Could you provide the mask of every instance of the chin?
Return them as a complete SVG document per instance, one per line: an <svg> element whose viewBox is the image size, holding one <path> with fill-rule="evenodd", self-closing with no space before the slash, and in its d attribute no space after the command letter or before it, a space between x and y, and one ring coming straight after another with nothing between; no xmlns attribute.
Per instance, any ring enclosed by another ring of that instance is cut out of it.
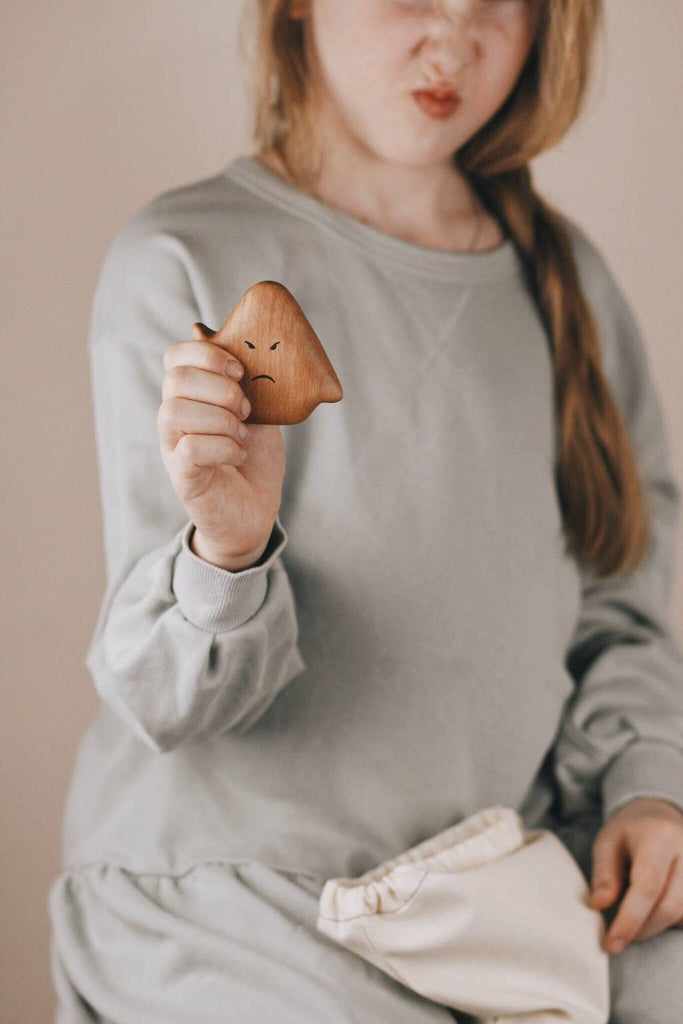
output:
<svg viewBox="0 0 683 1024"><path fill-rule="evenodd" d="M397 164L414 169L425 167L447 161L458 146L463 144L461 140L454 140L451 145L445 140L441 140L438 145L431 139L413 137L403 128L391 136L376 137L370 141L365 139L361 140L363 145L376 159L389 163Z"/></svg>
<svg viewBox="0 0 683 1024"><path fill-rule="evenodd" d="M417 142L410 146L404 145L399 148L395 147L391 156L384 157L393 162L414 170L417 170L447 163L453 159L457 146L454 142L453 146L442 145L438 147L431 145L421 145Z"/></svg>

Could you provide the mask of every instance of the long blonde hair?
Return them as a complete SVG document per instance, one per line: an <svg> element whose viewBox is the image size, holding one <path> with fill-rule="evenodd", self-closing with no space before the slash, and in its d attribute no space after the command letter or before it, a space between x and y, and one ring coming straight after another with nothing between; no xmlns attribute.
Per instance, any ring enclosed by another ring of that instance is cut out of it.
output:
<svg viewBox="0 0 683 1024"><path fill-rule="evenodd" d="M603 373L599 335L593 313L582 291L569 235L561 213L549 205L534 188L528 161L560 140L578 116L587 90L596 35L603 17L602 0L540 0L536 37L514 90L496 113L453 157L487 209L509 234L519 254L549 342L554 366L554 390L559 453L554 474L568 548L604 575L636 569L646 554L651 537L651 521L627 429ZM303 20L289 17L289 0L254 0L255 27L242 23L254 35L255 49L251 65L254 106L254 139L264 149L274 148L296 182L308 189L317 171L310 163L309 84Z"/></svg>

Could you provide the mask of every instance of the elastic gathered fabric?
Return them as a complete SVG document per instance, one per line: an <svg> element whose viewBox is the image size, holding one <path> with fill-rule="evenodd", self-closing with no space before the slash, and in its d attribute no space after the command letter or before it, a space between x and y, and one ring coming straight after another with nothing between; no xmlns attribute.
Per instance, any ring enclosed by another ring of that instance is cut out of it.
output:
<svg viewBox="0 0 683 1024"><path fill-rule="evenodd" d="M406 880L416 879L416 866L425 870L463 870L495 860L524 844L524 828L519 814L513 809L497 805L478 812L355 878L338 878L327 880L320 897L320 913L324 918L339 921L365 913L371 914L393 912L413 893L406 890Z"/></svg>
<svg viewBox="0 0 683 1024"><path fill-rule="evenodd" d="M560 1020L577 1024L606 1024L610 1014L609 959L601 944L605 929L601 913L590 906L588 885L578 864L562 841L550 829L526 829L516 810L498 805L484 809L359 876L327 879L319 897L317 929L388 973L391 977L431 1000L478 1017L485 1024L549 1024Z"/></svg>

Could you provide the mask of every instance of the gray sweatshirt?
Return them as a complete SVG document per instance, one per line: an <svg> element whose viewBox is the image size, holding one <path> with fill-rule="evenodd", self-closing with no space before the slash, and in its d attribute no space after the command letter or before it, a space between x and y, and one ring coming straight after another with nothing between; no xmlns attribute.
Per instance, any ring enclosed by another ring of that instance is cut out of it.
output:
<svg viewBox="0 0 683 1024"><path fill-rule="evenodd" d="M680 492L672 476L660 405L633 313L593 241L567 218L583 286L599 325L605 371L627 422L654 516L654 538L645 565L625 580L604 580L566 553L553 474L556 446L550 349L511 239L489 252L467 254L431 249L386 234L289 186L251 157L239 156L214 176L162 193L130 216L107 248L95 296L88 341L102 502L107 583L86 661L101 702L77 753L64 821L64 868L102 859L139 872L180 872L203 860L255 858L282 870L307 871L321 878L360 873L484 807L498 803L518 808L528 826L595 812L607 815L633 796L661 796L683 810L683 661L669 613ZM201 560L188 547L193 528L162 464L156 424L166 346L189 337L195 320L217 329L249 286L264 279L281 281L294 294L323 344L345 390L342 402L320 405L304 423L282 427L287 462L282 501L270 542L259 565L234 573Z"/></svg>

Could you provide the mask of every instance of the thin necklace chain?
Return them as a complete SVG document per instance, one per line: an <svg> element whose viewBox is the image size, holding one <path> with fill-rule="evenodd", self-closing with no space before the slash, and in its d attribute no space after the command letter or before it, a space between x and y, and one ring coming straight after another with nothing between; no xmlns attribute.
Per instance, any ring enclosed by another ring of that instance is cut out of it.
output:
<svg viewBox="0 0 683 1024"><path fill-rule="evenodd" d="M473 252L479 239L485 221L482 205L476 196L473 202L473 210L478 209L479 213L473 236L469 246L465 251L468 253ZM288 172L284 176L281 172L281 176L291 183ZM277 158L278 165L282 164L278 153Z"/></svg>

